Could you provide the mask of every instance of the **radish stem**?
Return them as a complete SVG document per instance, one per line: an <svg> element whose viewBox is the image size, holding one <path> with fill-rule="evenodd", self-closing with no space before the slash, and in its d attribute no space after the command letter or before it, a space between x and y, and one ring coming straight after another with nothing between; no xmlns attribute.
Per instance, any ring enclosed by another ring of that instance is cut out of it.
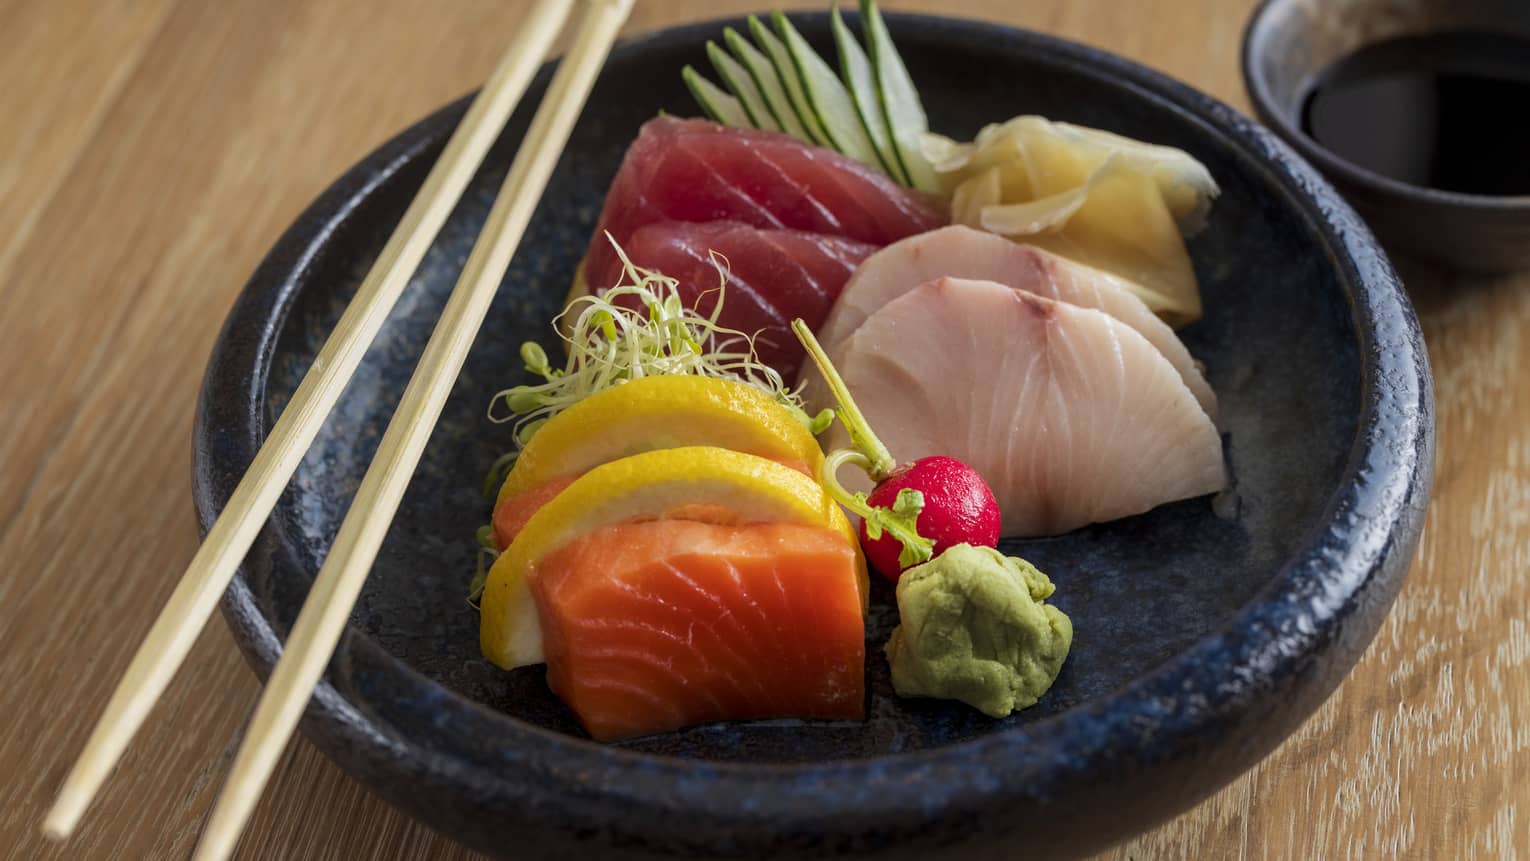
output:
<svg viewBox="0 0 1530 861"><path fill-rule="evenodd" d="M864 470L878 484L888 478L897 465L890 452L876 436L851 396L845 383L806 324L800 318L792 321L792 328L825 379L839 404L838 415L849 433L852 448L836 450L827 456L820 471L820 482L828 493L843 507L862 518L867 538L874 541L880 539L885 531L901 544L899 563L904 568L927 561L933 556L934 541L918 535L917 521L925 502L923 492L912 488L901 488L890 508L871 505L866 493L852 493L838 482L837 473L842 464L851 463Z"/></svg>
<svg viewBox="0 0 1530 861"><path fill-rule="evenodd" d="M890 452L874 433L852 397L845 383L805 322L799 318L792 321L792 329L821 373L839 405L838 414L849 434L852 446L866 459L865 469L874 482L879 483L887 478L897 465Z"/></svg>
<svg viewBox="0 0 1530 861"><path fill-rule="evenodd" d="M864 470L869 470L869 461L863 453L852 449L839 449L827 456L820 470L819 481L832 498L846 509L861 517L867 528L867 536L875 541L885 531L902 544L899 558L900 564L906 567L926 561L933 555L934 541L921 537L917 531L917 519L924 506L924 497L921 491L910 488L901 489L892 509L870 505L866 494L851 492L837 481L837 470L844 464L851 463Z"/></svg>
<svg viewBox="0 0 1530 861"><path fill-rule="evenodd" d="M827 456L820 471L820 479L826 490L833 498L847 509L864 519L869 515L871 508L863 493L857 496L837 481L837 470L846 463L853 463L864 470L869 468L869 462L863 453L850 449L840 449Z"/></svg>

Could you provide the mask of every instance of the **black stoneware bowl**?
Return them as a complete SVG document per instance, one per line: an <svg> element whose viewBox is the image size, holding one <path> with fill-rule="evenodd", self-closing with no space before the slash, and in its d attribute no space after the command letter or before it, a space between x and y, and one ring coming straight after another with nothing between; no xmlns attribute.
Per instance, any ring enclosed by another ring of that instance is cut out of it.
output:
<svg viewBox="0 0 1530 861"><path fill-rule="evenodd" d="M1251 18L1244 36L1242 62L1245 84L1256 114L1335 183L1392 252L1466 271L1491 273L1530 267L1530 196L1488 196L1445 191L1401 182L1347 161L1316 142L1300 128L1303 106L1319 78L1333 63L1362 48L1392 38L1462 31L1512 34L1530 39L1530 4L1516 0L1265 0ZM1525 105L1504 105L1506 111L1524 113Z"/></svg>
<svg viewBox="0 0 1530 861"><path fill-rule="evenodd" d="M895 620L890 588L878 582L867 629L868 721L717 724L605 746L586 739L535 668L503 673L479 657L476 615L463 596L474 565L474 530L490 513L479 487L485 470L511 439L484 416L492 392L522 379L516 350L524 338L544 340L625 146L656 112L694 113L678 72L727 21L669 30L623 42L609 60L470 357L302 728L314 743L376 794L467 844L514 858L861 855L888 858L1065 857L1096 850L1183 811L1255 764L1326 698L1372 639L1409 565L1428 498L1433 451L1431 384L1415 318L1386 259L1356 215L1289 149L1229 108L1164 77L1105 53L1034 33L936 17L888 16L937 129L960 136L1020 112L1037 112L1187 149L1205 162L1224 188L1208 229L1190 243L1208 315L1183 334L1218 390L1236 493L1215 507L1204 497L1058 538L1007 544L1052 574L1078 636L1059 680L1036 707L998 721L955 703L896 699L881 649ZM210 361L195 436L195 493L204 529L217 513L463 111L459 101L406 130L337 180L281 238L238 299ZM545 69L375 344L224 599L226 617L255 671L268 674L547 80ZM795 19L820 50L830 49L825 15Z"/></svg>

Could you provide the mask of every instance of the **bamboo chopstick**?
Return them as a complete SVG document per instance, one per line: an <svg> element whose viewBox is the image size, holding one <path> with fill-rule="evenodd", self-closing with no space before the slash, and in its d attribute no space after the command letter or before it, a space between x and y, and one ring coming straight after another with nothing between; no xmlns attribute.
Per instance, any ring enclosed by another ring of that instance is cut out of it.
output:
<svg viewBox="0 0 1530 861"><path fill-rule="evenodd" d="M611 45L634 0L591 0L572 48L563 59L502 186L501 190L363 479L266 686L222 792L194 855L195 859L224 859L231 853L247 819L334 650L416 466L494 296Z"/></svg>
<svg viewBox="0 0 1530 861"><path fill-rule="evenodd" d="M571 0L541 0L526 17L512 43L457 128L421 188L253 460L130 663L44 822L44 833L55 839L67 838L184 659L280 495L424 255L513 110L569 14Z"/></svg>

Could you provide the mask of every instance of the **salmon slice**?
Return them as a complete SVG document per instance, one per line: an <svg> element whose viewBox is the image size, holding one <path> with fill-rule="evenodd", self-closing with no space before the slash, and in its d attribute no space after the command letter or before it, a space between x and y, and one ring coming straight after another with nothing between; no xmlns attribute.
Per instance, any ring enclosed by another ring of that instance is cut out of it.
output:
<svg viewBox="0 0 1530 861"><path fill-rule="evenodd" d="M566 476L552 479L544 483L507 496L496 504L492 517L495 546L502 551L507 548L534 514L571 484L578 476Z"/></svg>
<svg viewBox="0 0 1530 861"><path fill-rule="evenodd" d="M1173 330L1148 308L1121 278L1034 247L964 226L951 226L898 241L870 256L846 284L839 301L818 333L821 342L831 347L850 335L873 313L899 296L940 277L987 280L1075 306L1102 311L1138 332L1172 365L1206 413L1214 419L1217 411L1216 397L1197 364Z"/></svg>
<svg viewBox="0 0 1530 861"><path fill-rule="evenodd" d="M528 576L542 630L550 688L569 706L592 737L602 741L661 732L713 721L775 718L864 719L864 627L853 549L844 535L830 528L773 523L726 525L669 519L609 526L575 539L541 560Z"/></svg>
<svg viewBox="0 0 1530 861"><path fill-rule="evenodd" d="M878 249L875 245L835 236L793 230L756 228L735 220L700 223L665 221L644 225L631 234L623 248L632 262L641 267L657 270L677 280L682 303L710 316L721 294L724 298L719 324L756 337L755 345L760 359L792 380L805 354L790 330L790 320L801 316L812 328L821 324L859 263ZM609 257L614 268L600 273L587 266L586 277L590 284L614 285L622 276L620 259ZM718 292L723 279L718 264L727 267L726 293ZM714 264L710 251L716 251L723 258ZM622 297L637 311L635 297Z"/></svg>
<svg viewBox="0 0 1530 861"><path fill-rule="evenodd" d="M1045 536L1146 511L1160 504L1216 492L1226 484L1220 436L1175 369L1144 337L1107 314L1055 301L989 281L940 278L905 293L875 313L830 353L866 418L902 462L940 453L966 461L987 480L1001 506L1004 536ZM843 432L836 424L826 448L843 443Z"/></svg>

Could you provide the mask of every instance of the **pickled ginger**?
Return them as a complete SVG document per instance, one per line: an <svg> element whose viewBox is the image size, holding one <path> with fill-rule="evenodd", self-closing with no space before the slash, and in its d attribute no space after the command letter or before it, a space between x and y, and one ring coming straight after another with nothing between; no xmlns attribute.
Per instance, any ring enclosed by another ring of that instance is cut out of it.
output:
<svg viewBox="0 0 1530 861"><path fill-rule="evenodd" d="M952 199L952 220L1032 244L1122 277L1136 294L1169 324L1178 327L1201 317L1199 287L1183 239L1201 228L1219 188L1205 167L1182 150L1139 142L1099 130L1058 123L1034 116L1024 116L984 128L970 144L935 135L926 135L925 148Z"/></svg>

